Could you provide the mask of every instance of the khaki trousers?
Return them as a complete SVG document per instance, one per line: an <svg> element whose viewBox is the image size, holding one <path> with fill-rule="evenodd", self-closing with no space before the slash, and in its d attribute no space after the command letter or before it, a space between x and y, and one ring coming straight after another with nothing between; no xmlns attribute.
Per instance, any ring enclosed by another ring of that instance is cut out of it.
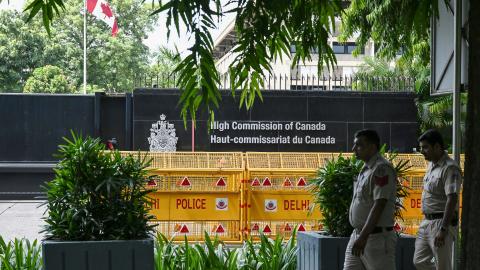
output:
<svg viewBox="0 0 480 270"><path fill-rule="evenodd" d="M442 219L438 219L434 220L423 220L420 224L415 245L415 250L413 263L418 270L452 270L452 252L456 229L455 227L449 226L448 232L445 240L445 244L441 248L435 247L434 240L441 227Z"/></svg>
<svg viewBox="0 0 480 270"><path fill-rule="evenodd" d="M351 236L346 250L344 266L344 270L395 270L395 253L397 238L395 231L388 231L369 235L365 249L363 254L359 257L352 255L352 247L359 234L359 230L354 230Z"/></svg>

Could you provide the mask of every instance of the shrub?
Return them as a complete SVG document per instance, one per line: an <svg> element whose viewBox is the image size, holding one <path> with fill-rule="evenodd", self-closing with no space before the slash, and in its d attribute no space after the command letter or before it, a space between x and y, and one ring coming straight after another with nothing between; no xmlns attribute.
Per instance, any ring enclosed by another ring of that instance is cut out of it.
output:
<svg viewBox="0 0 480 270"><path fill-rule="evenodd" d="M56 66L46 65L47 66L36 68L33 73L27 80L25 84L24 91L26 93L73 93L76 91L69 79L64 73L62 69Z"/></svg>
<svg viewBox="0 0 480 270"><path fill-rule="evenodd" d="M271 270L281 270L296 269L297 249L295 243L295 232L286 244L283 238L278 235L275 240L269 238L262 234L259 243L254 243L252 239L247 240L242 247L236 248L231 248L226 246L216 238L212 240L206 231L204 244L196 244L192 245L185 239L184 244L177 245L170 241L162 234L158 234L155 245L155 264L156 270L191 269L219 269L229 270L246 269Z"/></svg>
<svg viewBox="0 0 480 270"><path fill-rule="evenodd" d="M245 242L244 248L240 250L242 252L239 256L239 269L257 269L268 270L272 269L293 270L297 268L297 256L296 235L296 229L295 229L290 239L285 244L283 237L277 235L275 239L269 238L261 233L259 243L254 243L251 239Z"/></svg>
<svg viewBox="0 0 480 270"><path fill-rule="evenodd" d="M350 235L353 229L349 222L349 214L348 214L353 192L353 182L360 172L363 165L362 161L358 160L354 157L350 158L346 158L341 155L337 159L329 160L323 168L319 169L317 177L310 182L312 188L312 192L315 198L314 203L319 208L322 213L323 219L322 218L323 226L327 233L333 236L346 236Z"/></svg>
<svg viewBox="0 0 480 270"><path fill-rule="evenodd" d="M67 240L126 240L147 238L153 227L147 223L153 217L148 214L149 199L145 196L150 192L143 187L147 177L146 167L150 163L132 156L122 157L118 151L104 151L105 147L98 138L94 139L89 137L83 138L72 133L72 139L64 138L66 144L59 146L59 162L55 170L55 178L50 182L46 184L47 200L47 213L45 231L48 239Z"/></svg>
<svg viewBox="0 0 480 270"><path fill-rule="evenodd" d="M30 270L42 270L41 249L36 240L32 242L26 239L14 239L13 241L6 243L0 235L0 270L11 270L15 269Z"/></svg>

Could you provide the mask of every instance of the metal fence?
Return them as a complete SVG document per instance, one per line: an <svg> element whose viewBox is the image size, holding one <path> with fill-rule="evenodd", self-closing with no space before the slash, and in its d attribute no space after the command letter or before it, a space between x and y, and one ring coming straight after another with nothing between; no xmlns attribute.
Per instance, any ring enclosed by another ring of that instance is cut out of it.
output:
<svg viewBox="0 0 480 270"><path fill-rule="evenodd" d="M346 76L319 76L292 74L275 74L264 77L263 85L259 86L263 90L299 90L322 91L352 91L375 92L411 92L415 91L415 78L399 76L391 76L385 77L352 75ZM161 73L160 74L150 75L145 74L137 75L134 79L134 84L135 88L178 88L178 78L177 74ZM218 86L219 90L229 90L231 89L229 76L225 75L220 77L220 82Z"/></svg>

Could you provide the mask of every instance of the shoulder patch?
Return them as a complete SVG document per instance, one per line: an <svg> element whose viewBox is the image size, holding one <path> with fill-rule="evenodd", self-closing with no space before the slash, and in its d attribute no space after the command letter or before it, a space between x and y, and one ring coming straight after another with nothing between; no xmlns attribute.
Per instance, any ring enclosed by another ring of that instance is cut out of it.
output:
<svg viewBox="0 0 480 270"><path fill-rule="evenodd" d="M380 164L376 169L373 176L373 180L375 185L382 187L388 184L389 182L389 178L390 168L385 164Z"/></svg>
<svg viewBox="0 0 480 270"><path fill-rule="evenodd" d="M388 175L381 176L375 175L374 177L374 181L375 185L382 187L388 184Z"/></svg>

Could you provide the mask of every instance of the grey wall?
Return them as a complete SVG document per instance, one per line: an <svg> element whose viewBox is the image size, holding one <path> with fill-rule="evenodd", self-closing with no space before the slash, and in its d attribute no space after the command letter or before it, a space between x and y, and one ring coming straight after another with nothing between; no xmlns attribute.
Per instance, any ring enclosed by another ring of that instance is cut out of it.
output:
<svg viewBox="0 0 480 270"><path fill-rule="evenodd" d="M71 130L85 134L93 135L94 109L94 96L66 95L40 95L2 94L0 97L0 123L2 127L0 130L0 162L50 162L56 160L52 155L56 152L58 144L62 142L62 137L69 135Z"/></svg>
<svg viewBox="0 0 480 270"><path fill-rule="evenodd" d="M70 130L86 135L101 137L102 142L115 136L120 150L149 150L148 139L152 123L158 121L160 114L165 114L169 122L174 124L178 138L177 151L191 151L192 145L191 123L187 122L187 130L180 116L181 109L178 104L179 94L178 90L168 90L136 89L133 94L109 96L99 93L92 95L0 94L0 199L18 199L38 197L41 193L40 185L53 178L53 168L56 162L55 154L64 136L70 136ZM328 128L324 131L293 131L281 130L261 131L243 130L207 131L207 114L199 111L195 139L195 147L197 151L329 151L348 152L352 146L352 136L356 130L364 128L373 128L378 131L383 142L400 152L410 152L416 145L417 130L416 111L413 94L409 93L314 92L310 91L263 91L264 102L257 100L252 110L238 109L238 100L231 97L230 92L222 92L222 106L215 114L216 121L239 122L272 122L286 124L290 122L313 123L323 122ZM273 137L284 136L296 136L303 137L308 136L331 136L336 138L336 144L219 144L211 143L211 136L230 137L267 136Z"/></svg>

